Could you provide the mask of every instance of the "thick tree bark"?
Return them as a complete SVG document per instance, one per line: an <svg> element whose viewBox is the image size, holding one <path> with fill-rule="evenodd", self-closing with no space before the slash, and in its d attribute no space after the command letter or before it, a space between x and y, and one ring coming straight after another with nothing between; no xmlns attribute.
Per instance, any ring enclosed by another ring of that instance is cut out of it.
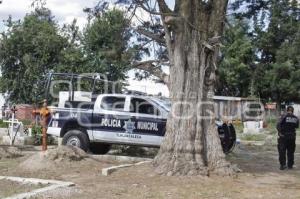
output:
<svg viewBox="0 0 300 199"><path fill-rule="evenodd" d="M169 175L207 175L214 173L225 175L229 175L233 173L229 163L225 159L220 142L215 124L214 109L212 97L213 95L215 79L216 62L219 52L218 38L222 34L223 26L227 4L227 0L211 0L206 2L197 0L177 0L175 8L176 16L162 16L166 33L166 42L168 49L171 66L170 69L170 92L172 104L172 108L167 123L167 131L159 152L154 161L155 168L159 173ZM160 5L160 11L164 13L165 5ZM162 3L162 0L157 1Z"/></svg>

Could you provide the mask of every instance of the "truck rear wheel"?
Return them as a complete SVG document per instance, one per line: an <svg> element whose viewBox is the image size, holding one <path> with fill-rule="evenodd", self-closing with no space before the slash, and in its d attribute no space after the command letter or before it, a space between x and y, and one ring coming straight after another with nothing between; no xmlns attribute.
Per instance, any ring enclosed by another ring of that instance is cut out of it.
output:
<svg viewBox="0 0 300 199"><path fill-rule="evenodd" d="M111 146L110 144L98 143L91 143L90 148L90 150L92 153L102 155L100 154L105 154L110 150Z"/></svg>
<svg viewBox="0 0 300 199"><path fill-rule="evenodd" d="M88 151L89 147L89 139L87 135L83 132L79 130L69 130L63 137L62 144L64 145L75 146L79 148L80 148L86 152Z"/></svg>

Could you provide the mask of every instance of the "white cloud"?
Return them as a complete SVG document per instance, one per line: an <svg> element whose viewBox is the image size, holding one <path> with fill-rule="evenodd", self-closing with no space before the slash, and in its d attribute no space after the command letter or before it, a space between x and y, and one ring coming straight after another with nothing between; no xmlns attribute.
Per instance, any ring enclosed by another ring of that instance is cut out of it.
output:
<svg viewBox="0 0 300 199"><path fill-rule="evenodd" d="M7 19L9 15L11 15L15 18L13 19L18 19L22 18L25 14L25 13L30 11L31 0L3 0L1 5L0 6L0 17L1 21Z"/></svg>
<svg viewBox="0 0 300 199"><path fill-rule="evenodd" d="M163 95L161 96L169 97L169 91L166 85L161 84L157 83L152 82L154 81L147 80L143 80L139 81L131 79L128 80L129 86L127 86L128 91L129 90L138 91L153 95L157 95L160 93Z"/></svg>
<svg viewBox="0 0 300 199"><path fill-rule="evenodd" d="M84 0L75 0L71 1L71 0L66 1L56 0L48 0L47 2L47 6L53 13L60 24L72 22L74 18L76 18L79 26L82 28L86 23L87 22L86 18L86 14L82 10L86 7L92 7L97 4L97 0L92 0L88 1Z"/></svg>
<svg viewBox="0 0 300 199"><path fill-rule="evenodd" d="M97 4L97 0L88 0L90 1L82 0L47 0L46 8L47 6L52 12L59 24L69 23L73 21L74 18L77 18L78 24L82 28L87 22L86 18L86 14L83 12L83 8L88 7L92 7ZM21 19L28 13L34 9L31 6L33 0L4 0L0 6L0 20L2 24L2 21L7 19L10 14L14 20ZM0 28L1 31L1 25Z"/></svg>

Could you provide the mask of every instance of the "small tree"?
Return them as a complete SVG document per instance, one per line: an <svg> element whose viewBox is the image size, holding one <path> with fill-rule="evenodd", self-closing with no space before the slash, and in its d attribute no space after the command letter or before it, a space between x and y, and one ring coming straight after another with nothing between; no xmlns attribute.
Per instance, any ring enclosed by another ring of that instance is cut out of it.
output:
<svg viewBox="0 0 300 199"><path fill-rule="evenodd" d="M65 45L66 41L63 37L58 34L58 28L49 9L43 8L36 8L35 11L25 16L24 20L14 22L10 17L6 22L8 30L2 33L2 37L0 39L0 60L1 72L2 74L0 87L2 92L6 92L9 91L10 95L10 100L17 103L32 103L35 99L34 85L36 85L45 75L48 72L58 63L60 54ZM38 84L38 90L43 91L43 84Z"/></svg>
<svg viewBox="0 0 300 199"><path fill-rule="evenodd" d="M108 79L111 81L124 80L126 72L130 69L129 65L134 55L134 53L129 45L130 40L132 35L130 29L130 24L123 11L113 9L100 14L94 13L89 9L90 21L86 28L84 29L82 43L84 52L87 57L87 66L85 69L86 72L94 72L106 74Z"/></svg>
<svg viewBox="0 0 300 199"><path fill-rule="evenodd" d="M238 20L240 21L233 20L233 24L226 27L224 39L223 46L221 50L222 54L222 59L218 68L217 94L222 95L236 96L247 97L254 94L255 67L254 69L253 64L255 61L255 49L252 43L251 39L248 35L249 28L245 21Z"/></svg>
<svg viewBox="0 0 300 199"><path fill-rule="evenodd" d="M277 102L277 111L279 115L282 102L299 101L300 97L299 92L295 92L300 88L297 80L299 71L297 56L297 43L296 41L299 36L297 32L299 31L300 10L299 3L295 0L274 0L270 1L264 0L260 0L250 3L246 0L237 0L236 3L237 6L243 3L248 7L247 11L238 15L238 17L246 17L252 19L254 26L252 33L252 39L256 49L257 59L257 67L255 75L255 86L256 94L265 101L271 100Z"/></svg>
<svg viewBox="0 0 300 199"><path fill-rule="evenodd" d="M71 24L64 24L61 30L62 36L68 41L63 51L62 50L59 57L59 61L58 63L53 70L53 71L57 72L68 73L75 73L79 74L89 72L88 69L87 65L88 61L87 56L85 56L81 40L82 40L82 34L77 25L77 20L76 22L75 18Z"/></svg>

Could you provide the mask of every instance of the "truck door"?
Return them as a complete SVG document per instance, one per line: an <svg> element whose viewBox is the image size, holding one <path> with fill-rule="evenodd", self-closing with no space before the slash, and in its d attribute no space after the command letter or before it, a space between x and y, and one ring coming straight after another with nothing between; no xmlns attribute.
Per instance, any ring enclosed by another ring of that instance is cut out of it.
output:
<svg viewBox="0 0 300 199"><path fill-rule="evenodd" d="M107 95L109 96L104 96L99 100L96 101L92 122L93 124L93 136L96 141L109 142L113 143L121 141L117 135L120 133L124 132L124 123L129 117L127 112L125 112L125 106L126 96L111 96Z"/></svg>
<svg viewBox="0 0 300 199"><path fill-rule="evenodd" d="M134 129L127 131L136 135L139 135L139 139L136 140L136 142L145 145L159 146L163 137L165 133L166 123L166 119L162 117L162 113L159 107L158 107L153 103L149 100L141 97L130 97L130 105L129 109L130 115L130 120L131 124L134 124Z"/></svg>

